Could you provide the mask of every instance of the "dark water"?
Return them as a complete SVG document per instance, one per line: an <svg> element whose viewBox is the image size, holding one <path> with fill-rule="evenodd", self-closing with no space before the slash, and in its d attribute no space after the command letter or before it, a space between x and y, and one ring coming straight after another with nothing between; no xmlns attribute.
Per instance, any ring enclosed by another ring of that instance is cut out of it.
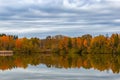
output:
<svg viewBox="0 0 120 80"><path fill-rule="evenodd" d="M119 75L120 67L120 57L119 55L105 54L81 54L83 55L74 54L58 55L54 54L54 55L49 54L31 53L17 53L13 56L9 57L0 57L0 80L120 80L120 73Z"/></svg>

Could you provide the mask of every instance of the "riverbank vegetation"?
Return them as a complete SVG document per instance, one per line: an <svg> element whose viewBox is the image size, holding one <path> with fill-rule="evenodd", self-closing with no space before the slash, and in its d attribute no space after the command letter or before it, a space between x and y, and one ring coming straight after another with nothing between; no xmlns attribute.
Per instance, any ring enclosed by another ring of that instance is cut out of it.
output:
<svg viewBox="0 0 120 80"><path fill-rule="evenodd" d="M99 35L94 37L89 34L83 35L79 37L71 37L60 35L52 36L48 36L44 39L34 38L27 39L29 38L18 38L18 36L10 35L0 34L0 50L2 51L7 50L11 50L15 52L16 53L12 56L8 56L6 57L0 56L0 63L1 61L0 68L1 70L5 70L14 68L19 67L26 68L30 65L35 65L44 64L48 67L67 68L80 68L82 67L88 69L93 68L101 71L108 70L108 71L112 69L113 73L119 73L120 71L120 34L113 34L110 36ZM46 53L47 54L42 54L42 53Z"/></svg>
<svg viewBox="0 0 120 80"><path fill-rule="evenodd" d="M95 36L94 37L89 34L84 35L77 37L70 37L61 35L51 36L47 36L46 39L32 38L29 39L25 37L23 38L18 38L18 36L2 34L0 34L0 50L7 50L20 51L28 53L33 52L48 52L46 51L50 52L63 54L72 53L82 54L87 53L101 54L103 53L108 54L106 53L111 54L120 54L120 34L115 33L117 34L112 34L110 37L106 35L105 37L105 35L101 35Z"/></svg>

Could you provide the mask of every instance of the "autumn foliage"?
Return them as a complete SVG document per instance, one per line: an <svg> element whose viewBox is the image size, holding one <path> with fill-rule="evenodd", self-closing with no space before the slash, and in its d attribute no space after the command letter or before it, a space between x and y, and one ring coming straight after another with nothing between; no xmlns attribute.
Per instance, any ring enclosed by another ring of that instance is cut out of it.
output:
<svg viewBox="0 0 120 80"><path fill-rule="evenodd" d="M25 38L18 38L17 36L7 35L3 34L5 35L0 35L0 50L12 50L16 51L33 52L40 52L49 51L55 53L63 53L65 54L73 52L76 53L80 54L87 53L109 53L120 54L120 34L116 34L118 33L114 34L113 34L109 37L110 36L100 35L92 37L90 34L83 35L78 37L73 37L73 38L66 36L61 35L51 36L46 37L46 39L32 38L29 39Z"/></svg>
<svg viewBox="0 0 120 80"><path fill-rule="evenodd" d="M107 70L111 69L114 73L119 73L120 71L120 34L113 34L110 36L101 35L95 36L94 37L89 34L88 34L77 37L73 37L73 38L66 36L61 35L51 36L46 37L46 39L33 38L27 39L29 38L18 38L17 36L9 35L0 35L0 50L11 50L15 51L14 55L10 57L5 58L3 57L0 58L0 69L4 70L9 69L11 69L15 67L19 67L26 68L28 65L29 64L33 65L44 64L48 67L52 67L54 66L60 68L78 68L82 67L88 69L92 68L97 69L101 71ZM41 54L43 53L47 53L49 52L54 54Z"/></svg>

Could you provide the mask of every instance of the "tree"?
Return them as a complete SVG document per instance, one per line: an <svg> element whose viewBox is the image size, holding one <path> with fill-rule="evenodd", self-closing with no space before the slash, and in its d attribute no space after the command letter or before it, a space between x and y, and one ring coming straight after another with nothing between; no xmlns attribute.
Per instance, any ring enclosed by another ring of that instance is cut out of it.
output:
<svg viewBox="0 0 120 80"><path fill-rule="evenodd" d="M107 40L105 36L104 35L101 35L94 37L91 42L90 48L90 52L93 53L104 53L105 51L104 52L106 45L106 40Z"/></svg>
<svg viewBox="0 0 120 80"><path fill-rule="evenodd" d="M19 49L22 48L23 40L24 39L17 39L15 43L15 47Z"/></svg>

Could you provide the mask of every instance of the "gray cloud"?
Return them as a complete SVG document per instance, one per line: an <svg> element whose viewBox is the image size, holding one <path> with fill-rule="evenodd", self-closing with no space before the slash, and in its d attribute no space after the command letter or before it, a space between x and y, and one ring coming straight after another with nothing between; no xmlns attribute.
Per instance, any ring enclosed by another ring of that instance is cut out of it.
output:
<svg viewBox="0 0 120 80"><path fill-rule="evenodd" d="M101 34L111 33L120 32L120 18L119 14L120 8L119 4L120 2L119 0L45 0L19 0L21 1L15 0L11 0L9 3L9 0L0 0L0 29L1 29L0 33L18 34L18 35L22 37L24 36L29 37L33 36L42 37L44 36L40 36L41 34L45 36L49 35L62 34L73 36L79 35L87 33L96 34L100 33Z"/></svg>

